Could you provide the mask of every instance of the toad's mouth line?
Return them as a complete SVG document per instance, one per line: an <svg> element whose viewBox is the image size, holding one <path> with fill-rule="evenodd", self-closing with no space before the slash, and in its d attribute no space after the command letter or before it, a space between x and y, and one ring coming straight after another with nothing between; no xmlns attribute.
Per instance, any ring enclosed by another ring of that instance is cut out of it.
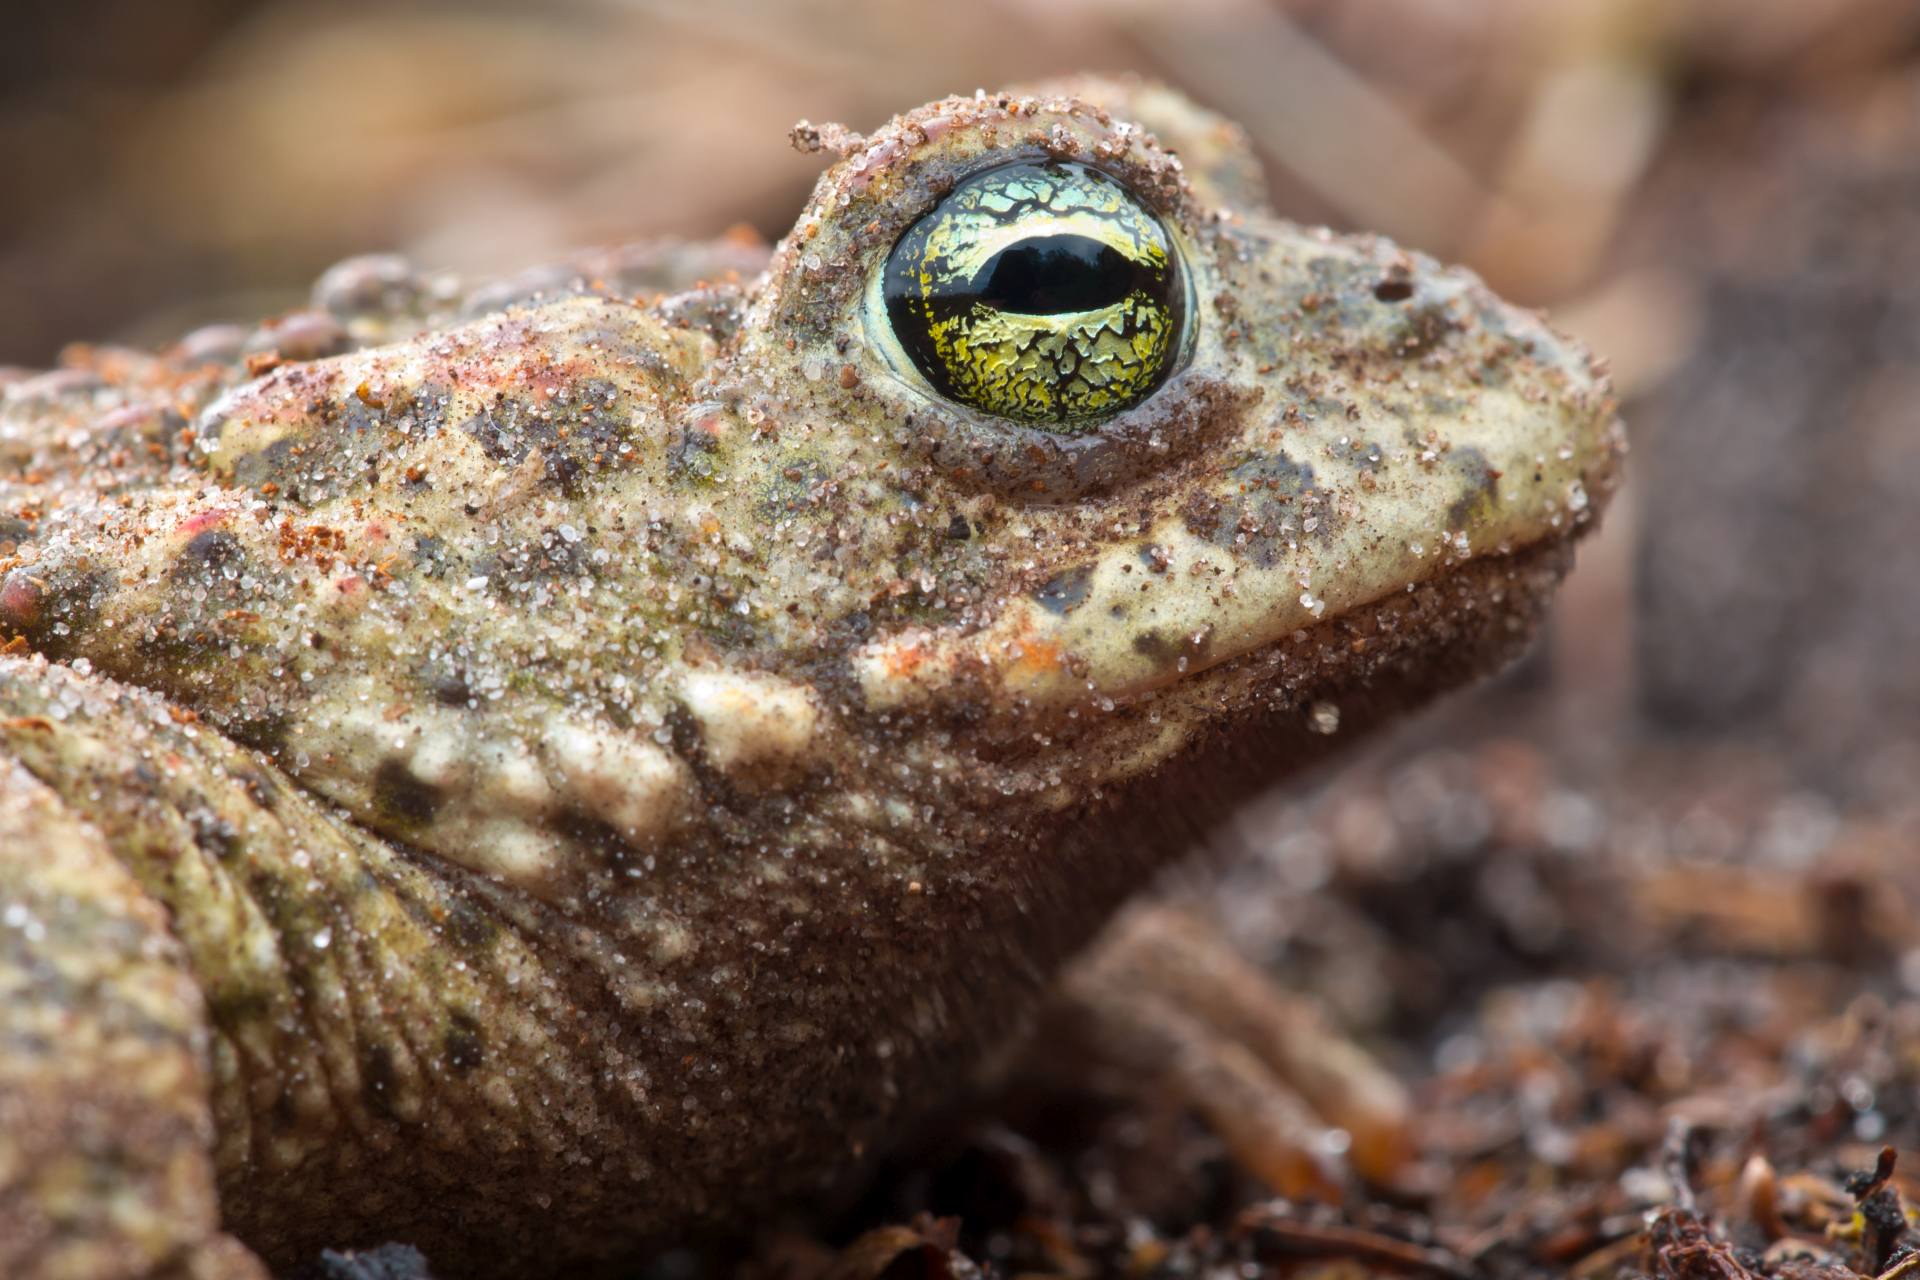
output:
<svg viewBox="0 0 1920 1280"><path fill-rule="evenodd" d="M995 723L990 709L983 724L979 688L968 707L968 741L994 765L1021 780L1029 797L1044 809L1070 810L1090 792L1129 784L1210 743L1230 742L1219 769L1205 771L1201 792L1214 796L1230 775L1243 796L1271 785L1294 767L1323 759L1329 735L1344 741L1506 665L1536 634L1557 586L1572 563L1572 538L1542 538L1524 545L1455 562L1411 590L1390 592L1236 654L1215 656L1128 700L1081 702L1077 714L1031 717L1031 703ZM1062 776L1062 759L1070 761L1072 782Z"/></svg>

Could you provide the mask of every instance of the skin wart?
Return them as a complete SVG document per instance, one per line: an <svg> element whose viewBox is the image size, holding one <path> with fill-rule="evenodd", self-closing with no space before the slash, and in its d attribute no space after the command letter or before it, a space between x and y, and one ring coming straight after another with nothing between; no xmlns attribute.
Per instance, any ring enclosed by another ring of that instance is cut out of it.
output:
<svg viewBox="0 0 1920 1280"><path fill-rule="evenodd" d="M514 1274L603 1263L832 1188L1009 1034L1126 895L1255 789L1516 652L1613 484L1621 440L1605 376L1583 351L1459 272L1376 239L1300 229L1263 211L1257 171L1233 128L1154 86L1087 81L1052 92L942 100L865 137L801 125L798 144L841 153L781 244L650 247L475 291L374 258L329 273L311 311L246 334L208 330L159 355L96 347L0 390L0 1130L0 1270L12 1276L254 1275L330 1246L409 1240L454 1274ZM869 302L874 274L904 231L967 174L1009 160L1077 162L1116 178L1171 231L1191 280L1191 344L1158 390L1095 429L1062 435L947 404L896 367Z"/></svg>

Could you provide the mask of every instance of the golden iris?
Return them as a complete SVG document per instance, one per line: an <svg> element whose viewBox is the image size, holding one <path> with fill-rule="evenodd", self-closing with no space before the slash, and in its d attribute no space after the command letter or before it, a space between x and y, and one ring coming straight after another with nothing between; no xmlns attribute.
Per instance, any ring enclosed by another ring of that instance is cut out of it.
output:
<svg viewBox="0 0 1920 1280"><path fill-rule="evenodd" d="M1115 179L1088 166L1063 162L1021 162L988 169L968 177L903 235L887 259L882 288L893 334L921 374L941 395L984 412L1073 434L1146 398L1170 372L1183 337L1186 299L1178 252L1165 227Z"/></svg>

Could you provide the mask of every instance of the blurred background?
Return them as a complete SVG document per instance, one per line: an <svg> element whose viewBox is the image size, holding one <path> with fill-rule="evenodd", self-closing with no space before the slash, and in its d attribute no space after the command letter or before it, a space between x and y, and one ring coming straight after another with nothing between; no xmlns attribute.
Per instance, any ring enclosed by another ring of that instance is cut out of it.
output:
<svg viewBox="0 0 1920 1280"><path fill-rule="evenodd" d="M1907 1177L1920 1168L1920 10L1914 0L638 0L168 0L6 0L0 17L0 365L49 366L70 339L161 344L198 325L301 308L315 275L342 256L383 249L465 273L511 273L583 246L645 237L784 232L821 165L785 143L799 118L865 129L927 99L1080 70L1133 70L1168 81L1244 125L1267 163L1274 207L1300 221L1374 230L1476 269L1508 297L1542 308L1612 361L1634 447L1627 486L1562 596L1544 644L1510 676L1428 716L1313 793L1274 798L1222 835L1239 855L1211 911L1249 954L1324 1001L1425 1092L1423 1149L1452 1164L1429 1210L1444 1239L1526 1245L1533 1266L1602 1254L1673 1193L1663 1146L1672 1124L1719 1126L1710 1183L1735 1200L1755 1159L1858 1169L1896 1142ZM1062 1212L1080 1222L1143 1212L1170 1230L1241 1201L1165 1172L1222 1163L1137 1140L1138 1121L1103 1156L1128 1194ZM908 1176L887 1214L955 1210ZM983 1160L1005 1164L1005 1132L987 1129Z"/></svg>

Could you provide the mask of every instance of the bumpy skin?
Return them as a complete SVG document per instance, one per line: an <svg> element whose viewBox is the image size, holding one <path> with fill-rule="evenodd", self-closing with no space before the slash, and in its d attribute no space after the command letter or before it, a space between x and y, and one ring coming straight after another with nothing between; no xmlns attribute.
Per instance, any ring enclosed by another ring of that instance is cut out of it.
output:
<svg viewBox="0 0 1920 1280"><path fill-rule="evenodd" d="M0 814L0 1270L10 1275L248 1274L258 1264L223 1229L277 1264L324 1246L411 1240L449 1272L517 1274L613 1259L839 1180L1015 1024L1126 893L1241 797L1359 730L1501 661L1522 641L1613 478L1620 439L1604 379L1580 351L1457 272L1379 241L1296 229L1257 208L1257 174L1232 129L1157 88L1087 81L1072 93L946 99L865 137L802 127L798 142L842 150L793 231L745 284L683 285L755 255L731 245L602 258L568 288L469 295L378 261L336 271L319 289L330 310L262 330L251 368L215 333L159 357L81 349L64 371L11 383L0 408ZM1072 439L935 403L890 364L865 295L894 239L962 173L1019 157L1070 158L1120 177L1174 229L1195 282L1195 336L1187 365L1141 406Z"/></svg>

